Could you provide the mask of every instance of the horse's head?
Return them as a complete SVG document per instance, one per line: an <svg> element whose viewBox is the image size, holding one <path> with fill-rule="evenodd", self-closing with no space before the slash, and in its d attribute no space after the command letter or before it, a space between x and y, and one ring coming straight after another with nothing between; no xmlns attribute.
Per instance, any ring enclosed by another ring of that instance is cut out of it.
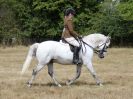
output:
<svg viewBox="0 0 133 99"><path fill-rule="evenodd" d="M98 46L96 48L99 58L104 58L106 51L107 53L107 48L109 47L110 43L110 41L111 37L105 36L106 37L102 39L101 42L99 42Z"/></svg>
<svg viewBox="0 0 133 99"><path fill-rule="evenodd" d="M108 48L110 44L110 40L111 38L102 34L96 33L92 34L89 35L84 37L83 39L87 44L85 45L87 45L93 49L98 55L100 58L104 58L106 51L107 53L107 48Z"/></svg>

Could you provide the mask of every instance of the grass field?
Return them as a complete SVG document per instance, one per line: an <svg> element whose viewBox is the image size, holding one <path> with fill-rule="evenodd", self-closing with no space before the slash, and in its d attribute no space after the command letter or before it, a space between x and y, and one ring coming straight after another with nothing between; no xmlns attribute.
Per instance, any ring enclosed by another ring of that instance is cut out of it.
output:
<svg viewBox="0 0 133 99"><path fill-rule="evenodd" d="M65 65L63 66L58 64L54 64L54 68L56 76L56 77L63 87L60 88L54 85L53 82L47 72L47 67L44 68L37 76L31 88L26 87L26 83L31 77L32 70L36 64L36 60L34 59L30 67L26 72L24 76L20 76L21 67L24 61L28 51L28 47L24 47L20 46L19 47L11 48L5 48L7 49L0 48L0 99L133 99L133 49L131 48L110 48L107 55L104 59L100 59L95 55L94 54L93 64L96 71L98 75L102 81L104 86L100 87L96 85L94 80L90 74L85 66L83 66L81 75L79 79L74 83L70 86L65 85L66 80L70 79L71 78L75 75L75 66L73 65Z"/></svg>

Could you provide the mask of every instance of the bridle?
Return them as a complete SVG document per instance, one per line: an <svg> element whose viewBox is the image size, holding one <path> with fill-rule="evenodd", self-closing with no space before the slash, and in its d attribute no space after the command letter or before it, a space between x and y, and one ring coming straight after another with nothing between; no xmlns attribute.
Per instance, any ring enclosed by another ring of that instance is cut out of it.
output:
<svg viewBox="0 0 133 99"><path fill-rule="evenodd" d="M107 44L109 39L107 38L106 42L98 46L97 47L97 48L93 48L93 47L84 41L82 40L84 39L80 39L80 44L82 42L85 48L85 52L86 50L86 49L85 45L89 46L96 54L103 54L103 53L108 51L105 49L109 48L105 45ZM99 48L102 46L103 46L104 44L104 47L100 50L98 50L96 49ZM82 52L83 52L83 51L82 50Z"/></svg>
<svg viewBox="0 0 133 99"><path fill-rule="evenodd" d="M97 50L97 52L100 54L104 54L102 53L107 52L107 48L109 48L105 45L107 44L107 39L106 42L98 46L97 48L99 48L104 45L104 46L101 50Z"/></svg>

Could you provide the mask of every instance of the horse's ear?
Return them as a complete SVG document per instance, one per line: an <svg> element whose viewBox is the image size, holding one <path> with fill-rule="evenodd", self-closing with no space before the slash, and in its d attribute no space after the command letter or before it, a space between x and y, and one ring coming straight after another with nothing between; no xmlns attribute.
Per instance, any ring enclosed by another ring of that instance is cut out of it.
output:
<svg viewBox="0 0 133 99"><path fill-rule="evenodd" d="M111 39L111 37L109 33L107 36L107 37L110 41Z"/></svg>
<svg viewBox="0 0 133 99"><path fill-rule="evenodd" d="M110 39L111 41L111 36L107 36L109 40Z"/></svg>
<svg viewBox="0 0 133 99"><path fill-rule="evenodd" d="M109 36L107 36L107 41L108 43L111 39L111 37Z"/></svg>

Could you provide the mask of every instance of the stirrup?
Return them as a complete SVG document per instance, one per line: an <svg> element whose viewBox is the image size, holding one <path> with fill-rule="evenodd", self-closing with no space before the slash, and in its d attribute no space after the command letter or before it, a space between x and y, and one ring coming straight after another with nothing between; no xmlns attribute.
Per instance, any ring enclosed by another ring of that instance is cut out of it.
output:
<svg viewBox="0 0 133 99"><path fill-rule="evenodd" d="M73 60L73 63L77 65L79 65L83 64L83 61L80 59L75 59L77 60Z"/></svg>
<svg viewBox="0 0 133 99"><path fill-rule="evenodd" d="M83 63L83 62L80 58L77 63L77 65L82 65Z"/></svg>

